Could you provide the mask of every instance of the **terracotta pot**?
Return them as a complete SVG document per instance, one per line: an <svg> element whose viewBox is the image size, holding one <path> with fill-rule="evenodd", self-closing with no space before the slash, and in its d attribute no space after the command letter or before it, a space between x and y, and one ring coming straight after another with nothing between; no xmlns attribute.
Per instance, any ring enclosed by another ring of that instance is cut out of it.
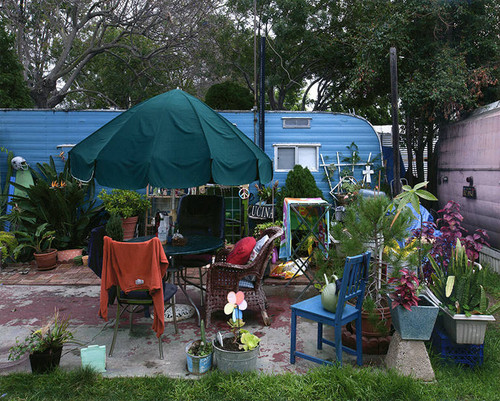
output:
<svg viewBox="0 0 500 401"><path fill-rule="evenodd" d="M369 337L362 335L362 353L369 355L383 355L387 353L392 336L391 335L376 337ZM353 325L350 323L342 328L342 344L350 348L355 349L356 345L356 336L354 328L353 330Z"/></svg>
<svg viewBox="0 0 500 401"><path fill-rule="evenodd" d="M135 234L135 230L137 223L138 220L138 216L134 216L126 219L122 219L123 237L123 241L128 240L134 238Z"/></svg>
<svg viewBox="0 0 500 401"><path fill-rule="evenodd" d="M376 324L378 323L373 324L370 320L370 315L373 313L362 311L362 332L363 336L370 337L377 337L381 336L380 330L377 329ZM386 328L388 333L390 332L392 320L390 308L388 307L374 309L374 313L377 317L377 322L381 322ZM385 319L385 321L382 320Z"/></svg>
<svg viewBox="0 0 500 401"><path fill-rule="evenodd" d="M50 270L56 267L57 263L57 251L56 249L52 249L48 252L39 254L35 253L34 252L34 256L37 266L38 270Z"/></svg>
<svg viewBox="0 0 500 401"><path fill-rule="evenodd" d="M76 257L82 255L82 249L70 249L66 250L58 251L57 255L57 259L60 263L73 261L72 260Z"/></svg>

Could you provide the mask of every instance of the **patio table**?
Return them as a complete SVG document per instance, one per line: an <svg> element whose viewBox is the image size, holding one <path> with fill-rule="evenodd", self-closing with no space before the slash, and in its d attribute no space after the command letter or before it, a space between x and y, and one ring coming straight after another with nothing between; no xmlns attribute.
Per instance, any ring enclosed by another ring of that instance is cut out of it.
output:
<svg viewBox="0 0 500 401"><path fill-rule="evenodd" d="M180 283L184 266L176 264L176 256L204 254L213 252L223 246L223 241L221 238L204 235L192 235L186 236L187 240L186 244L182 246L175 246L170 243L164 244L163 248L166 255L170 260L167 273L172 283L178 285L196 312L198 320L198 326L200 323L200 314L199 310L192 299L187 292L185 286ZM152 236L142 236L128 240L132 242L144 242L154 237Z"/></svg>

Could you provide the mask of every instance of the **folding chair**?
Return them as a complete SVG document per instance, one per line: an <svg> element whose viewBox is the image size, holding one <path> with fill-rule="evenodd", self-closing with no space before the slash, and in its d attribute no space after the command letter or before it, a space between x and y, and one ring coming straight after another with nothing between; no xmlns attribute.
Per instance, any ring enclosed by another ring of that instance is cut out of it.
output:
<svg viewBox="0 0 500 401"><path fill-rule="evenodd" d="M224 199L222 196L210 195L185 195L180 200L177 215L177 223L176 227L183 236L196 235L208 235L220 238L224 241L225 213ZM196 277L190 277L186 275L186 269L182 269L184 282L195 286L200 289L201 304L203 305L205 288L203 285L203 280L204 274L202 270L206 265L211 265L214 255L210 254L203 254L199 255L192 255L180 256L176 258L176 264L188 268L198 268L197 285L189 280Z"/></svg>
<svg viewBox="0 0 500 401"><path fill-rule="evenodd" d="M173 307L173 312L175 332L178 332L173 298L177 290L177 286L167 283L164 279L168 263L159 238L154 238L145 242L117 242L106 236L104 240L100 306L99 315L107 321L108 291L112 286L117 286L116 297L118 302L112 343L110 349L109 355L112 356L116 340L120 317L126 309L129 313L130 321L130 330L132 327L133 313L145 311L145 316L149 317L149 306L153 306L154 310L153 328L158 338L160 356L163 360L162 337L164 330L164 315L165 307ZM144 305L144 309L137 307Z"/></svg>

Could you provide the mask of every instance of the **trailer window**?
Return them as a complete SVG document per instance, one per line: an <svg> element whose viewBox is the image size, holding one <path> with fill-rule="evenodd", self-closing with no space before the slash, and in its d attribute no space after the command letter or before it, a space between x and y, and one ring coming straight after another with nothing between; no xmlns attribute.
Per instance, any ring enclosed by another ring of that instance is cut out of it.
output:
<svg viewBox="0 0 500 401"><path fill-rule="evenodd" d="M311 118L309 117L282 117L282 125L284 129L294 129L307 128L311 128Z"/></svg>
<svg viewBox="0 0 500 401"><path fill-rule="evenodd" d="M297 164L308 168L311 172L318 171L318 155L320 144L274 144L274 149L275 171L280 172L285 172L291 170Z"/></svg>

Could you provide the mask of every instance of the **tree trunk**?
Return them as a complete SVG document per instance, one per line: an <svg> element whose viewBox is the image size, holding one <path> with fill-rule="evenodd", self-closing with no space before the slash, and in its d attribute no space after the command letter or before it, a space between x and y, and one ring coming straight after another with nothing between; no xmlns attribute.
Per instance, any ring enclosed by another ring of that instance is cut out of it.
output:
<svg viewBox="0 0 500 401"><path fill-rule="evenodd" d="M412 188L415 184L414 182L415 180L413 172L413 144L412 146L415 131L414 127L414 123L413 119L409 116L407 116L406 123L406 133L405 137L407 150L408 160L408 164L406 173L406 177L410 185Z"/></svg>
<svg viewBox="0 0 500 401"><path fill-rule="evenodd" d="M425 139L425 132L427 127L420 122L419 127L417 134L417 147L415 155L416 165L416 173L417 181L420 182L424 181L424 161Z"/></svg>

